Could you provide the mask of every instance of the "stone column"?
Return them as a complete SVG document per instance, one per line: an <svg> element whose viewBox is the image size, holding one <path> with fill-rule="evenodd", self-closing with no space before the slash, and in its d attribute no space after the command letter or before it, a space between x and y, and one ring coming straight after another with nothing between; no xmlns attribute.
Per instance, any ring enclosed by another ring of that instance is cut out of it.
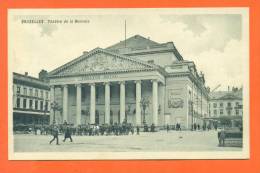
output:
<svg viewBox="0 0 260 173"><path fill-rule="evenodd" d="M120 83L120 123L122 123L125 119L125 82L123 81L121 82Z"/></svg>
<svg viewBox="0 0 260 173"><path fill-rule="evenodd" d="M110 85L107 81L107 83L105 83L105 123L108 124L110 123Z"/></svg>
<svg viewBox="0 0 260 173"><path fill-rule="evenodd" d="M68 122L68 85L64 85L63 88L63 124L65 121Z"/></svg>
<svg viewBox="0 0 260 173"><path fill-rule="evenodd" d="M81 84L77 84L76 87L76 124L79 125L81 124Z"/></svg>
<svg viewBox="0 0 260 173"><path fill-rule="evenodd" d="M153 122L156 127L158 124L158 81L156 80L152 80L153 96Z"/></svg>
<svg viewBox="0 0 260 173"><path fill-rule="evenodd" d="M95 104L96 100L95 102L96 98L95 87L95 83L94 83L89 86L91 86L90 97L90 124L94 124L95 122L95 110L96 112Z"/></svg>
<svg viewBox="0 0 260 173"><path fill-rule="evenodd" d="M55 94L55 87L54 86L50 86L50 104L54 102L55 96L54 98ZM52 108L50 106L50 124L52 124L54 119L54 112Z"/></svg>
<svg viewBox="0 0 260 173"><path fill-rule="evenodd" d="M135 81L136 85L136 125L141 125L141 104L140 106L141 98L141 81Z"/></svg>

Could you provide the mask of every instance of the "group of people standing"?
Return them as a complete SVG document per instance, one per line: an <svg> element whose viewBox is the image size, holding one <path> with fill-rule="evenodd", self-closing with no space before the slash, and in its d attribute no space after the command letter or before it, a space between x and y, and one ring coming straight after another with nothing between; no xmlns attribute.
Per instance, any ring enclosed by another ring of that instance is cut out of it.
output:
<svg viewBox="0 0 260 173"><path fill-rule="evenodd" d="M63 142L65 142L68 137L72 143L73 141L71 136L73 135L84 136L92 136L107 135L105 136L112 135L117 135L115 136L123 135L127 135L131 134L134 135L135 131L138 136L140 132L140 127L138 126L135 127L131 125L133 124L128 123L124 123L120 124L121 123L116 123L109 125L108 124L96 125L97 124L92 125L88 124L89 125L79 125L78 127L74 127L70 125L69 126L66 122L62 125L54 125L56 124L51 125L51 133L53 137L53 139L49 142L50 144L54 141L56 140L56 144L59 145L59 134L64 134L64 138Z"/></svg>

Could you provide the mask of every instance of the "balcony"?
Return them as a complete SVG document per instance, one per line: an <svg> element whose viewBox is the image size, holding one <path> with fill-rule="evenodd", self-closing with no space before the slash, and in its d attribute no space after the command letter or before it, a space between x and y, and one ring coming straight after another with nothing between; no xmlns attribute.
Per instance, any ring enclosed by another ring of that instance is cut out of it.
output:
<svg viewBox="0 0 260 173"><path fill-rule="evenodd" d="M26 111L24 112L28 111L32 112L45 113L43 112L48 113L51 111L38 110L30 108L29 109L25 108L27 109L23 108L13 108L13 110L22 111Z"/></svg>

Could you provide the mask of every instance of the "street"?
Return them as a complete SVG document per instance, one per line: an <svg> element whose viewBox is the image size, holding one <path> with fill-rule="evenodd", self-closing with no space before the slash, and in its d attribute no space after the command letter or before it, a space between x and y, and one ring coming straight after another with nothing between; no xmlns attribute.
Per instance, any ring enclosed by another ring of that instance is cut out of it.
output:
<svg viewBox="0 0 260 173"><path fill-rule="evenodd" d="M159 131L161 132L149 133L140 133L140 135L114 136L72 136L74 142L71 142L67 139L66 143L62 141L65 136L59 135L59 141L60 145L56 145L55 141L51 144L48 143L52 138L52 136L27 134L20 134L14 135L14 151L17 152L90 152L107 151L111 152L113 151L118 152L133 151L131 152L146 151L241 151L243 148L231 147L218 147L217 131L171 131L168 133L165 131Z"/></svg>

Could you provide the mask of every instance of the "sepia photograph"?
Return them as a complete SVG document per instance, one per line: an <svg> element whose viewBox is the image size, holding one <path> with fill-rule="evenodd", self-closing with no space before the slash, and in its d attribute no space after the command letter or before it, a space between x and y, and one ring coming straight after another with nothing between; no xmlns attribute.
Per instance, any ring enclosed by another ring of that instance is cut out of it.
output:
<svg viewBox="0 0 260 173"><path fill-rule="evenodd" d="M249 8L188 8L88 9L8 9L8 71L9 79L8 141L8 160L92 160L135 159L249 159L249 26Z"/></svg>

